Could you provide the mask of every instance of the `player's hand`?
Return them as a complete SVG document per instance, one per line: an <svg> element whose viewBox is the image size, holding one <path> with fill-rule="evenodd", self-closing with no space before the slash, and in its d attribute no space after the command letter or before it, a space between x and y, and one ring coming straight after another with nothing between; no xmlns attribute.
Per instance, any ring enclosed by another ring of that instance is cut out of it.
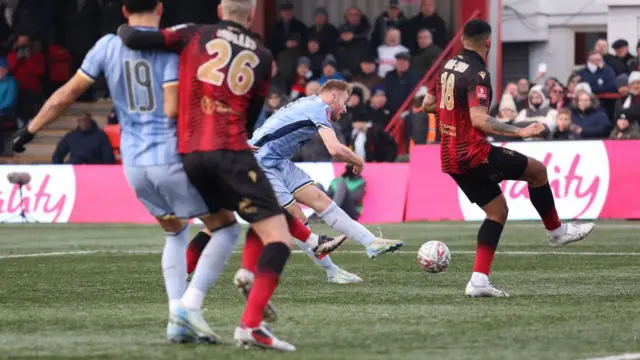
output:
<svg viewBox="0 0 640 360"><path fill-rule="evenodd" d="M251 145L250 146L252 151L254 152L258 152L259 148L260 147L258 147Z"/></svg>
<svg viewBox="0 0 640 360"><path fill-rule="evenodd" d="M540 134L544 131L545 131L545 126L539 123L533 123L524 128L519 129L517 135L522 138L529 138L537 136Z"/></svg>
<svg viewBox="0 0 640 360"><path fill-rule="evenodd" d="M35 135L29 132L26 127L14 134L12 143L12 147L13 151L17 153L21 153L25 151L25 145L32 141Z"/></svg>
<svg viewBox="0 0 640 360"><path fill-rule="evenodd" d="M365 165L355 165L354 163L353 168L353 173L357 175L362 173L364 166Z"/></svg>

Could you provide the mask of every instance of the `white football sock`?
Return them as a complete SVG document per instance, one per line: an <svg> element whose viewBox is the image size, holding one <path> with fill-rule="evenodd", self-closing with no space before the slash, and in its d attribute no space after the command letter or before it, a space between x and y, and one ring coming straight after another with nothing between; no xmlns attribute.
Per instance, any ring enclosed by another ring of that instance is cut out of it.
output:
<svg viewBox="0 0 640 360"><path fill-rule="evenodd" d="M189 239L189 227L187 224L183 229L176 233L165 233L165 245L162 254L162 267L166 290L170 306L172 302L179 301L186 289L187 285L187 268L186 255Z"/></svg>
<svg viewBox="0 0 640 360"><path fill-rule="evenodd" d="M369 246L375 241L376 237L368 230L365 227L349 217L335 202L332 202L330 206L326 210L318 215L330 226L334 229L344 234L349 238L354 240L365 246Z"/></svg>
<svg viewBox="0 0 640 360"><path fill-rule="evenodd" d="M315 255L308 243L305 243L301 241L296 239L296 242L299 248L307 254L311 259L314 263L324 268L324 269L329 277L333 276L339 269L332 261L329 256L326 256L322 259L318 259Z"/></svg>
<svg viewBox="0 0 640 360"><path fill-rule="evenodd" d="M193 278L182 299L183 304L188 308L195 309L201 309L206 293L209 288L217 279L226 266L226 264L234 249L238 241L241 230L241 225L236 224L214 231L210 240L203 250L195 270Z"/></svg>
<svg viewBox="0 0 640 360"><path fill-rule="evenodd" d="M478 286L483 286L488 284L489 280L488 275L478 272L473 272L472 274L471 281L473 285Z"/></svg>
<svg viewBox="0 0 640 360"><path fill-rule="evenodd" d="M563 223L562 223L560 227L554 230L550 231L548 231L548 234L552 236L558 236L563 235L566 233L567 229L567 224Z"/></svg>

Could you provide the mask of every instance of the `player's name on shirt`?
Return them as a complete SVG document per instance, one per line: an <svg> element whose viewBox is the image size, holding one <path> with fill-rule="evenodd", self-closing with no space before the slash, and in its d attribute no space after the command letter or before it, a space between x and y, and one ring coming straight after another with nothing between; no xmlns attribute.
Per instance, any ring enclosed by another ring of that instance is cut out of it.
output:
<svg viewBox="0 0 640 360"><path fill-rule="evenodd" d="M444 68L448 70L452 70L458 72L463 73L469 68L469 64L466 63L459 60L455 58L452 58L454 59L450 59L445 65Z"/></svg>
<svg viewBox="0 0 640 360"><path fill-rule="evenodd" d="M229 30L229 28L219 28L216 34L218 38L221 38L239 46L252 50L256 50L257 46L256 42L248 35L243 33L237 33Z"/></svg>

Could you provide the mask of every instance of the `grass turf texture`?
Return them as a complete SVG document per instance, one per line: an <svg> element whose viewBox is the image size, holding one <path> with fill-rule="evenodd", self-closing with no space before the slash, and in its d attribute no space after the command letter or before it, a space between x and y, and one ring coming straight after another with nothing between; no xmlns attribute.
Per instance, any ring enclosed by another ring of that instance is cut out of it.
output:
<svg viewBox="0 0 640 360"><path fill-rule="evenodd" d="M226 271L207 297L205 317L228 344L220 346L168 345L164 339L167 309L160 264L163 235L157 227L121 225L1 225L0 234L0 358L221 359L428 359L574 359L639 351L640 307L638 223L601 222L590 239L556 251L547 246L544 232L538 223L509 223L498 250L511 253L497 254L492 280L510 292L510 299L467 299L463 292L472 268L477 224L445 223L416 223L380 226L386 237L401 238L406 242L402 252L372 261L351 241L332 257L338 265L363 277L364 285L328 285L323 271L302 254L293 255L274 299L282 319L275 326L276 334L299 347L293 354L238 349L230 344L244 304L230 281L240 262L240 254L234 254ZM432 275L418 270L414 255L424 240L444 240L454 254L448 272ZM89 251L85 254L23 257L22 254ZM325 226L313 225L314 231L330 233ZM613 255L588 255L588 253L625 253Z"/></svg>

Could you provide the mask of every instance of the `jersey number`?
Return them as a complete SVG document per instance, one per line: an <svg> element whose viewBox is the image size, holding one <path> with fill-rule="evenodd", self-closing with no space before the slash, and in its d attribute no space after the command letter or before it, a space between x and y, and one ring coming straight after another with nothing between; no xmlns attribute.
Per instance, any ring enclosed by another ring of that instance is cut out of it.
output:
<svg viewBox="0 0 640 360"><path fill-rule="evenodd" d="M206 47L208 54L215 57L199 67L197 73L198 80L217 86L221 86L225 79L225 74L221 70L229 64L233 55L232 48L229 42L223 39L218 38L207 43ZM226 76L228 86L232 93L239 96L245 95L250 90L254 83L255 77L253 69L259 64L259 59L254 52L247 50L243 50L236 55L228 69Z"/></svg>
<svg viewBox="0 0 640 360"><path fill-rule="evenodd" d="M126 83L126 89L129 106L129 110L132 112L137 112L141 113L152 112L155 110L155 100L153 89L151 64L144 60L140 60L132 62L131 60L124 60L124 72ZM143 88L146 93L146 102L142 103L140 102L136 103L136 90L139 88Z"/></svg>
<svg viewBox="0 0 640 360"><path fill-rule="evenodd" d="M440 79L441 87L441 97L440 108L445 108L448 110L452 110L454 106L454 96L455 74L449 74L445 72L441 76L441 81Z"/></svg>

